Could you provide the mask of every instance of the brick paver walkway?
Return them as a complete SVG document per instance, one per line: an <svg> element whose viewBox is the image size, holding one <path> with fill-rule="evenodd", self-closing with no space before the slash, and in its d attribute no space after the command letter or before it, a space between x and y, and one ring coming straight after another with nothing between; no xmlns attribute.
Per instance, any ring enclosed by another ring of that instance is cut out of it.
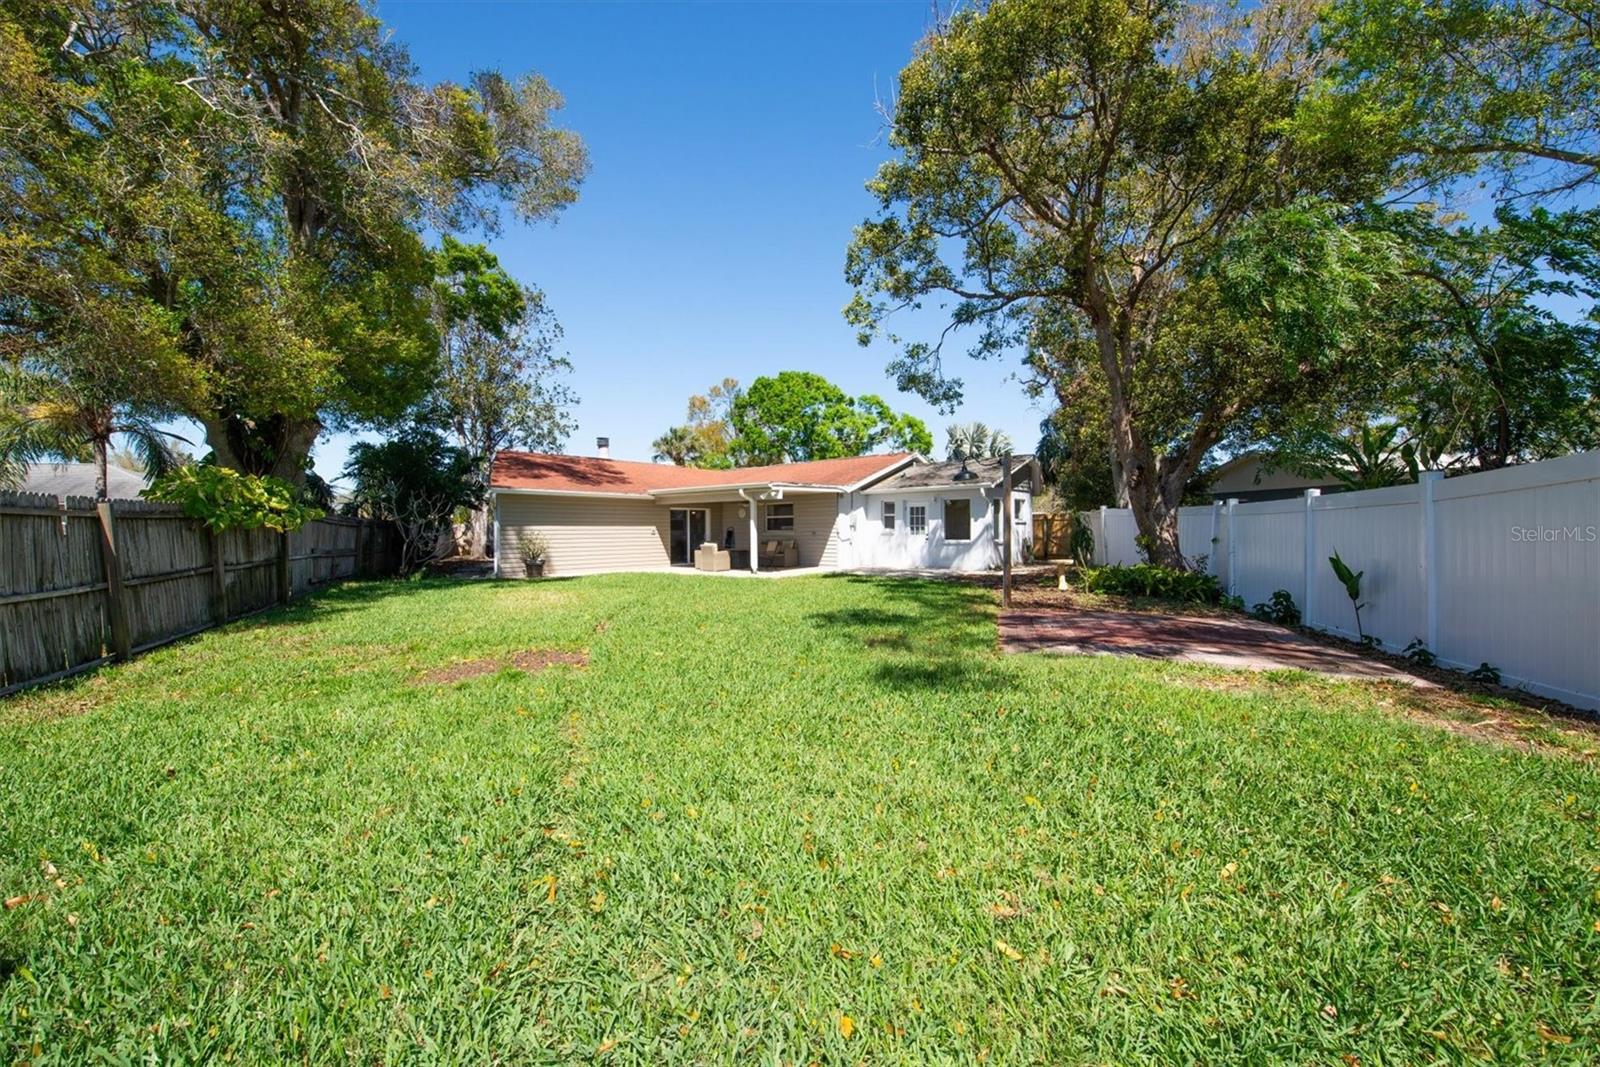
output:
<svg viewBox="0 0 1600 1067"><path fill-rule="evenodd" d="M1433 683L1350 651L1324 645L1272 624L1242 617L1169 615L1101 610L1045 610L1029 608L1003 611L1000 618L1001 645L1007 652L1043 652L1077 654L1119 654L1186 661L1251 670L1298 669L1348 678L1395 680L1426 687Z"/></svg>

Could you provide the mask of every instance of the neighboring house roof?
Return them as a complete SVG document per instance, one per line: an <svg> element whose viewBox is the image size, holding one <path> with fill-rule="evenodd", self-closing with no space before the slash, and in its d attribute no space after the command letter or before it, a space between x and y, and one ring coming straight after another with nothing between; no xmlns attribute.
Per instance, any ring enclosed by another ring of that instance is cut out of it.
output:
<svg viewBox="0 0 1600 1067"><path fill-rule="evenodd" d="M20 489L25 492L66 497L71 496L94 497L96 493L96 469L93 463L29 463ZM113 499L138 499L146 484L143 475L111 464L107 472L108 496Z"/></svg>
<svg viewBox="0 0 1600 1067"><path fill-rule="evenodd" d="M505 451L497 455L491 473L491 490L643 496L674 491L777 485L844 490L915 459L911 452L717 470L593 457Z"/></svg>
<svg viewBox="0 0 1600 1067"><path fill-rule="evenodd" d="M1264 468L1270 458L1266 453L1251 451L1236 456L1212 470L1207 491L1215 501L1234 497L1244 501L1288 498L1302 495L1306 488L1318 488L1325 492L1335 492L1342 488L1338 480L1330 476L1316 478L1301 476L1283 465L1267 472Z"/></svg>
<svg viewBox="0 0 1600 1067"><path fill-rule="evenodd" d="M961 460L914 465L874 485L867 491L874 494L921 490L972 487L990 488L1001 485L1003 478L1003 464L1000 458L971 459L964 465L975 478L963 480L955 479L963 466ZM1012 455L1013 488L1018 488L1033 481L1034 456L1026 454Z"/></svg>

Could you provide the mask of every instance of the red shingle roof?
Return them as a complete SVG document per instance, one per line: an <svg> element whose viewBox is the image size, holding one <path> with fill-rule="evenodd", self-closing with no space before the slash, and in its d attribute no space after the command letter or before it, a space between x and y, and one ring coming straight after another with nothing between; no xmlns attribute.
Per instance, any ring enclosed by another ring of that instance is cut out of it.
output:
<svg viewBox="0 0 1600 1067"><path fill-rule="evenodd" d="M491 474L491 488L640 495L660 490L722 487L758 483L843 487L853 485L906 460L911 452L719 470L709 470L661 464L564 455L503 451L496 457Z"/></svg>

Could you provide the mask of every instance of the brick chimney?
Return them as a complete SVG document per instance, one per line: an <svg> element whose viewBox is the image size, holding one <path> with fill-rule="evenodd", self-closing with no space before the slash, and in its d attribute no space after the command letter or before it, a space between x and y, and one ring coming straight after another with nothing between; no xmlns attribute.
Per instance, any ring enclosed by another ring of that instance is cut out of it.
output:
<svg viewBox="0 0 1600 1067"><path fill-rule="evenodd" d="M596 438L597 457L601 458L609 458L609 438L602 436Z"/></svg>

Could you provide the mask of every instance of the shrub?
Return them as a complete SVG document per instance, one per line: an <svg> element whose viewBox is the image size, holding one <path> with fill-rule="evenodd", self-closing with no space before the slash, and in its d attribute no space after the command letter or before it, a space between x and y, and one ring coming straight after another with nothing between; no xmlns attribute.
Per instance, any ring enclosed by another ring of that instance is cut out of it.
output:
<svg viewBox="0 0 1600 1067"><path fill-rule="evenodd" d="M179 467L159 477L142 495L148 499L178 504L186 515L200 520L213 530L266 528L282 532L292 531L322 516L323 510L302 503L300 493L289 483L273 477L244 474L229 468L202 464Z"/></svg>
<svg viewBox="0 0 1600 1067"><path fill-rule="evenodd" d="M1070 524L1067 548L1069 556L1080 566L1087 566L1092 562L1095 546L1093 531L1083 514L1073 510L1070 514Z"/></svg>
<svg viewBox="0 0 1600 1067"><path fill-rule="evenodd" d="M1274 591L1266 602L1256 604L1251 610L1252 616L1260 620L1284 626L1297 626L1301 621L1301 613L1288 590L1279 589Z"/></svg>
<svg viewBox="0 0 1600 1067"><path fill-rule="evenodd" d="M1478 667L1467 673L1468 678L1480 684L1487 685L1498 685L1502 682L1500 670L1486 662L1482 662Z"/></svg>
<svg viewBox="0 0 1600 1067"><path fill-rule="evenodd" d="M1145 563L1132 566L1115 565L1086 570L1084 585L1086 591L1111 595L1136 596L1192 603L1216 604L1222 601L1223 595L1214 577L1204 573L1180 570Z"/></svg>
<svg viewBox="0 0 1600 1067"><path fill-rule="evenodd" d="M1429 649L1421 638L1415 638L1404 649L1402 654L1411 662L1421 667L1432 667L1436 665L1437 659L1436 655Z"/></svg>
<svg viewBox="0 0 1600 1067"><path fill-rule="evenodd" d="M483 499L484 488L476 476L476 466L470 454L447 443L441 435L427 428L411 427L390 440L379 443L359 442L352 446L344 474L355 483L350 507L358 512L393 521L401 533L401 574L408 574L454 548L450 532L451 519L457 508L477 508Z"/></svg>

